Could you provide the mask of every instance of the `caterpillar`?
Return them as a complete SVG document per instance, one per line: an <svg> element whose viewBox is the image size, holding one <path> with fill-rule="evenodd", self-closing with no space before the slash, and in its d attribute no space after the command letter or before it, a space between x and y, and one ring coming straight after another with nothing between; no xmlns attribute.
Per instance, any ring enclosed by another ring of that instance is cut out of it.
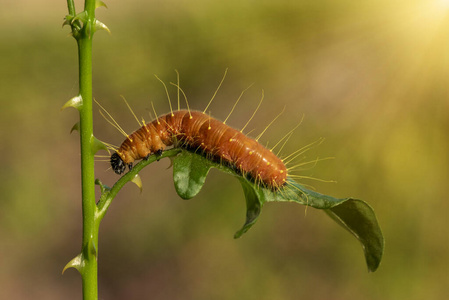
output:
<svg viewBox="0 0 449 300"><path fill-rule="evenodd" d="M134 161L147 158L151 154L160 154L168 146L173 146L195 151L198 151L212 160L221 162L231 167L242 175L252 178L256 182L261 183L267 187L276 190L285 185L287 180L287 169L283 161L272 152L250 137L218 120L211 117L203 112L186 110L180 110L157 117L151 122L146 124L128 136L115 153L111 155L110 160L111 166L115 173L120 174L124 173L127 167L131 170Z"/></svg>
<svg viewBox="0 0 449 300"><path fill-rule="evenodd" d="M122 97L128 107L141 127L130 135L126 134L123 130L107 111L97 102L101 109L108 115L112 122L100 111L104 118L127 137L118 148L112 145L107 146L115 152L109 158L110 165L116 174L123 174L127 168L131 170L136 160L146 159L152 154L161 155L166 147L171 146L201 153L209 159L226 165L245 177L274 191L278 191L289 184L287 177L302 179L309 179L327 182L334 182L306 176L292 175L290 171L310 164L314 165L319 161L333 158L332 157L317 159L296 164L287 168L286 166L309 150L314 146L318 145L325 139L321 138L297 150L282 159L272 152L282 141L283 143L278 154L292 135L293 131L301 124L303 119L270 149L265 148L257 141L261 136L276 119L284 112L282 111L255 140L247 136L242 132L258 110L262 102L264 93L255 111L244 127L239 131L227 125L226 122L234 110L241 97L251 85L240 94L227 118L222 122L205 113L215 97L226 76L227 69L217 89L203 112L190 110L185 94L179 85L179 74L176 70L178 84L170 83L178 88L178 111L173 111L168 91L164 82L155 75L158 80L164 85L170 107L171 112L158 117L149 123L139 121L124 97ZM183 93L187 106L187 110L180 109L179 92Z"/></svg>

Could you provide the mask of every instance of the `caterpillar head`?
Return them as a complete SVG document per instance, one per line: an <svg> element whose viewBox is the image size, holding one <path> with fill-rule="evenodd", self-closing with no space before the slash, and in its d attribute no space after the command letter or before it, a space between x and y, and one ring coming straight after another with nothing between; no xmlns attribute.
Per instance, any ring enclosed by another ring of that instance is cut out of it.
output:
<svg viewBox="0 0 449 300"><path fill-rule="evenodd" d="M117 152L113 154L112 155L110 159L111 166L115 173L120 175L121 174L125 172L126 166L126 165L122 159Z"/></svg>

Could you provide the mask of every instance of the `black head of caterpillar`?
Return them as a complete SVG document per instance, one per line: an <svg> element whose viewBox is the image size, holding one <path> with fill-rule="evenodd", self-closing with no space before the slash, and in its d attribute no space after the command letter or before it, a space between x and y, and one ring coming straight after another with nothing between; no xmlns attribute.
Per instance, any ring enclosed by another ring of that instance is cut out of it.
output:
<svg viewBox="0 0 449 300"><path fill-rule="evenodd" d="M121 174L125 172L126 166L126 165L122 159L118 154L119 153L113 153L110 159L111 166L115 173L120 175Z"/></svg>

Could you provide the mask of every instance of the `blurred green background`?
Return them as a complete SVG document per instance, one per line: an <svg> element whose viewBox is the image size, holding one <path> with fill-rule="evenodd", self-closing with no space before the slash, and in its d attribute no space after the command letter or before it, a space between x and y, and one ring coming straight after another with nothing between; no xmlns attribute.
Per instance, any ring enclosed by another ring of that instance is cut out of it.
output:
<svg viewBox="0 0 449 300"><path fill-rule="evenodd" d="M299 162L321 157L336 157L297 174L335 180L337 184L304 180L326 195L364 199L374 207L386 239L385 257L377 272L368 274L361 248L357 241L320 211L288 203L268 204L254 227L240 239L234 241L233 234L243 224L246 212L243 193L237 179L213 171L199 196L186 202L175 194L168 159L149 166L141 174L145 186L142 193L131 183L120 192L101 225L99 250L99 299L446 299L449 280L448 238L449 64L449 1L437 0L241 1L107 1L109 9L99 8L96 16L110 28L112 35L100 31L94 38L94 96L129 133L138 127L119 96L124 95L138 115L147 119L152 100L159 114L169 111L165 92L153 73L167 82L176 81L175 68L181 73L181 84L193 108L203 109L215 90L226 67L229 74L210 109L214 117L224 120L241 91L254 82L227 123L241 129L253 112L264 89L265 101L247 130L255 137L285 106L286 111L261 139L272 145L306 116L283 151L285 155L323 136L326 142L308 152ZM78 133L68 133L78 118L75 110L60 111L60 107L78 92L77 45L61 25L67 12L66 1L2 1L0 19L1 156L3 160L0 177L0 299L81 299L81 278L73 268L61 276L62 267L81 250L80 162ZM118 146L124 138L99 115L96 107L94 116L95 134L100 139ZM105 162L97 162L95 175L111 186L118 178ZM83 5L76 1L78 12ZM171 88L173 100L177 91Z"/></svg>

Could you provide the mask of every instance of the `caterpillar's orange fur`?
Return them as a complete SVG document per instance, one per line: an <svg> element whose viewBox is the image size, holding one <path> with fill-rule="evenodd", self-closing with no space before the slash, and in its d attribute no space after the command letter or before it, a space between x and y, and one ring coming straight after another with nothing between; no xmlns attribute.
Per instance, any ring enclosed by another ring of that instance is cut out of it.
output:
<svg viewBox="0 0 449 300"><path fill-rule="evenodd" d="M150 123L144 125L128 137L111 157L110 161L113 169L117 174L122 174L127 166L131 169L134 161L145 158L154 153L159 154L168 146L173 146L201 152L209 158L226 164L245 176L251 177L255 182L260 183L272 189L278 189L286 184L287 176L287 169L282 160L255 140L219 121L201 112L184 110L180 110L160 116Z"/></svg>

